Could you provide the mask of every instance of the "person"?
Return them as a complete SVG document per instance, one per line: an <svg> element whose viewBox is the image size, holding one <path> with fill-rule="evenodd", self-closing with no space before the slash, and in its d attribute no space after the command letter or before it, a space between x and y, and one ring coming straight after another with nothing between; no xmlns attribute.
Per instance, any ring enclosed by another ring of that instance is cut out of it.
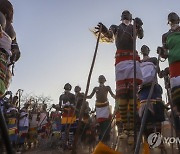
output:
<svg viewBox="0 0 180 154"><path fill-rule="evenodd" d="M107 96L109 92L114 99L115 97L115 96L112 91L110 86L107 86L105 85L106 79L104 76L105 75L100 75L98 79L99 85L98 87L94 87L94 88L91 94L87 96L87 99L91 99L94 95L95 93L96 95L96 101L95 105L96 111L96 117L97 121L99 124L99 140L101 140L108 143L108 142L110 139L110 133L111 127L108 128L109 125L111 120L111 115L109 106L109 102ZM106 130L107 129L108 129L106 133L107 134L104 134ZM103 137L104 135L104 139Z"/></svg>
<svg viewBox="0 0 180 154"><path fill-rule="evenodd" d="M38 107L37 102L31 103L35 100L31 100L31 99L28 101L32 104L32 108L29 112L29 124L28 139L28 147L30 150L33 144L35 148L36 147L38 142L37 140L38 136L38 129L37 131L38 127L38 119L39 121L38 114Z"/></svg>
<svg viewBox="0 0 180 154"><path fill-rule="evenodd" d="M18 110L16 104L16 102L11 102L10 100L10 103L7 109L5 115L5 119L6 117L7 123L8 131L11 143L15 151L16 150L17 150L18 133L18 119L19 115Z"/></svg>
<svg viewBox="0 0 180 154"><path fill-rule="evenodd" d="M16 34L14 29L12 25L13 17L13 7L11 3L7 0L3 0L1 1L0 2L0 43L0 54L1 52L0 61L1 66L0 77L0 96L2 96L5 92L9 85L12 75L11 71L10 70L11 66L13 66L15 62L19 60L20 56L20 52L16 37Z"/></svg>
<svg viewBox="0 0 180 154"><path fill-rule="evenodd" d="M139 116L141 120L142 119L147 101L149 96L150 90L153 82L155 82L154 89L153 87L153 92L150 98L150 104L148 110L147 118L146 120L145 129L144 133L147 138L149 135L149 134L153 133L155 128L159 132L161 132L161 121L162 123L165 119L164 112L164 105L162 99L162 92L163 94L162 88L158 83L157 77L157 73L159 73L159 70L158 61L156 57L151 57L149 56L150 50L148 46L147 45L143 45L141 48L141 53L143 56L143 57L141 61L140 66L143 77L142 83L140 86L140 88L138 94L140 102L139 112Z"/></svg>
<svg viewBox="0 0 180 154"><path fill-rule="evenodd" d="M99 23L97 27L94 27L98 30L95 32L99 32L100 27L102 27L102 31L103 37L104 37L108 38L105 40L112 40L112 38L115 38L115 44L117 49L115 57L115 63L116 85L116 101L117 105L115 106L119 107L119 109L124 127L124 131L122 135L122 136L127 137L126 132L129 131L129 135L128 142L130 144L132 144L134 140L133 135L134 120L133 119L133 84L134 72L133 51L133 37L137 37L140 39L142 39L144 35L142 26L143 24L142 20L139 18L135 18L134 21L136 24L136 36L134 36L133 35L133 25L131 24L132 20L132 15L128 10L124 10L121 15L121 22L123 22L119 25L111 25L109 29L109 30L101 23ZM136 52L135 60L136 58L136 79L137 85L141 84L142 75L141 72L140 68L139 63L140 58ZM127 122L128 120L128 105L130 106L129 108L130 114L130 118L129 127Z"/></svg>
<svg viewBox="0 0 180 154"><path fill-rule="evenodd" d="M180 19L178 15L174 12L170 12L168 16L168 23L170 27L169 31L163 34L162 37L162 47L158 47L157 50L161 57L167 59L168 59L169 65L170 81L171 91L171 95L173 104L177 107L177 111L180 112L180 68L179 70L180 66L180 27L179 23Z"/></svg>
<svg viewBox="0 0 180 154"><path fill-rule="evenodd" d="M91 131L91 125L90 114L91 108L90 110L89 104L86 100L85 102L85 105L83 114L81 124L81 129L80 129L82 133L81 136L81 143L84 145L90 144L90 140L89 137L90 139L89 131ZM76 110L77 123L78 121L79 123L79 118L80 112L83 102L84 97L84 93L82 92L81 91L81 87L79 86L75 86L74 90L75 94Z"/></svg>
<svg viewBox="0 0 180 154"><path fill-rule="evenodd" d="M78 120L79 116L82 104L83 103L84 93L81 92L81 87L79 86L75 86L74 90L75 94L76 109L76 116Z"/></svg>
<svg viewBox="0 0 180 154"><path fill-rule="evenodd" d="M18 146L19 151L21 151L25 148L24 145L25 142L27 138L29 127L29 113L28 109L30 104L29 103L25 103L23 108L18 112L20 112L19 115L20 113L19 118L19 125L18 129L19 131Z"/></svg>
<svg viewBox="0 0 180 154"><path fill-rule="evenodd" d="M54 103L52 106L55 110L56 111L52 111L50 115L50 120L52 123L52 136L57 137L61 136L60 135L61 129L61 114L59 110L59 104L55 105Z"/></svg>
<svg viewBox="0 0 180 154"><path fill-rule="evenodd" d="M59 100L59 105L61 109L63 109L62 117L61 121L62 127L62 134L61 136L63 149L71 149L74 139L75 132L76 126L76 116L72 113L74 113L75 105L75 95L72 93L71 92L72 87L71 84L67 83L64 86L64 93L60 95ZM70 125L70 129L68 129L69 127Z"/></svg>
<svg viewBox="0 0 180 154"><path fill-rule="evenodd" d="M41 109L37 116L38 116L38 134L40 135L41 139L46 139L48 135L49 120L49 113L47 111L47 104L46 104L43 102Z"/></svg>

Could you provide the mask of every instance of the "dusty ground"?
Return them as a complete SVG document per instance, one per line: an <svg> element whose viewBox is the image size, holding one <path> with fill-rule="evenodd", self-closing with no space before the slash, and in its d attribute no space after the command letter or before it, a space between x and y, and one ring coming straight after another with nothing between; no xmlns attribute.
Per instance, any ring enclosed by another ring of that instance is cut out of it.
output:
<svg viewBox="0 0 180 154"><path fill-rule="evenodd" d="M63 151L59 148L56 147L52 148L41 149L36 149L25 152L22 153L26 154L62 154L71 154L71 152L69 151ZM158 148L152 149L150 150L150 154L179 154L178 150L176 145L174 143L173 147L169 145L165 145L165 149ZM126 139L122 140L119 139L118 142L117 150L121 152L123 154L133 154L134 152L133 147L128 145ZM163 128L162 133L163 131L163 136L170 137L172 136L171 128L170 125L165 125ZM87 147L86 150L82 150L82 149L77 150L77 154L89 154L88 149ZM140 149L140 154L142 153L142 149ZM175 134L174 131L173 134Z"/></svg>

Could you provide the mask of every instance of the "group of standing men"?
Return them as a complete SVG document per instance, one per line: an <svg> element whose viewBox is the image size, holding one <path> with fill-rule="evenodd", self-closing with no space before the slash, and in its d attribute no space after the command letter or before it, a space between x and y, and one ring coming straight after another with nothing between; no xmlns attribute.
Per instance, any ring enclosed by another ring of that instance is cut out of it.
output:
<svg viewBox="0 0 180 154"><path fill-rule="evenodd" d="M96 28L98 32L101 26L103 36L108 39L111 40L115 39L115 43L117 50L115 56L116 91L116 95L114 95L110 87L104 85L106 78L102 75L99 76L99 86L94 88L91 94L86 98L88 99L92 98L95 93L96 95L96 118L100 125L101 129L99 137L100 140L105 140L110 138L110 127L108 128L111 118L111 114L109 108L109 103L107 97L108 91L112 97L116 99L116 107L120 114L123 123L124 135L129 134L128 143L133 145L134 127L134 100L133 96L134 82L136 82L139 89L138 98L140 102L139 111L139 117L142 118L151 88L151 84L155 82L153 92L150 98L150 103L147 122L160 122L164 120L163 112L162 93L162 89L157 80L157 73L161 77L163 77L158 65L159 61L155 58L149 58L149 47L145 45L142 46L141 51L143 58L141 61L137 51L134 55L134 44L136 37L142 39L144 35L143 28L142 29L143 24L142 20L138 18L133 19L131 13L127 10L122 12L120 25L111 25L109 29L100 22ZM2 97L8 87L9 81L11 77L10 67L20 58L20 53L16 38L16 34L12 25L13 17L13 5L7 0L0 0L0 95ZM169 77L170 85L168 88L170 89L170 95L172 99L172 105L177 108L177 112L180 112L180 34L179 17L176 13L172 12L168 15L168 23L170 26L170 30L162 36L162 47L158 47L158 54L163 58L168 59L169 63L169 69L166 69L167 73L165 74ZM82 105L84 94L80 92L80 86L75 88L76 95L70 93L72 87L69 83L64 86L65 92L60 96L59 103L59 109L63 108L62 118L61 122L64 123L62 130L62 139L66 142L68 132L69 138L68 136L69 145L72 146L76 125L75 121L78 119L80 109ZM136 64L136 81L134 81L134 59ZM134 19L135 29L131 23ZM156 115L158 111L161 115Z"/></svg>
<svg viewBox="0 0 180 154"><path fill-rule="evenodd" d="M127 10L122 12L121 19L122 23L119 25L111 25L108 30L104 24L100 23L95 28L97 29L96 34L100 31L101 26L101 32L106 39L106 41L111 41L115 38L115 44L117 49L115 57L115 63L116 85L116 105L119 111L123 124L124 132L123 130L124 135L129 134L128 141L129 144L133 144L134 138L133 140L134 118L133 110L134 106L133 95L134 81L133 83L134 75L134 59L136 62L136 79L135 81L139 91L136 95L137 95L140 102L139 109L138 107L140 120L142 118L144 113L146 104L148 99L150 100L150 104L148 110L148 116L146 122L146 124L150 122L156 123L157 122L161 122L165 120L164 115L164 105L162 99L162 88L158 83L157 76L158 73L161 78L164 71L160 71L159 65L159 61L156 57L150 58L149 55L150 48L145 45L142 46L141 51L143 58L141 61L137 51L135 51L134 45L136 37L142 39L144 35L142 26L143 24L142 20L138 18L133 19L131 13ZM169 62L170 85L172 101L173 106L177 107L179 113L180 96L179 89L180 84L179 79L180 71L179 73L180 59L180 45L180 35L179 16L173 12L168 15L168 23L170 26L170 30L162 36L163 47L157 49L158 53L162 58L168 58ZM150 91L152 83L154 83L153 90L150 99L148 98ZM135 29L131 23L134 20ZM133 52L136 52L134 57ZM126 113L129 112L129 114Z"/></svg>

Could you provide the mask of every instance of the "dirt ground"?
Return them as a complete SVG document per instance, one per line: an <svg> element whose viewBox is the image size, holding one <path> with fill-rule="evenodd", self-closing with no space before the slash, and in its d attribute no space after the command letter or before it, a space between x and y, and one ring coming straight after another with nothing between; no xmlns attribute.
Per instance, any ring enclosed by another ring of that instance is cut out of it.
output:
<svg viewBox="0 0 180 154"><path fill-rule="evenodd" d="M53 147L55 148L49 148L43 149L41 148L30 150L22 153L27 154L71 154L71 151L64 151L61 149L57 147ZM177 145L173 144L173 148L172 145L167 145L166 143L165 148L159 148L161 147L155 148L150 150L150 154L179 154L178 150ZM126 139L118 139L117 151L121 152L123 154L132 154L134 153L133 146L129 146ZM168 137L168 136L172 136L171 127L170 125L164 125L162 132L164 137L165 136ZM89 153L88 148L84 149L79 149L77 150L77 154L90 154L90 151ZM140 153L142 153L142 147L141 145ZM174 131L173 134L175 134Z"/></svg>

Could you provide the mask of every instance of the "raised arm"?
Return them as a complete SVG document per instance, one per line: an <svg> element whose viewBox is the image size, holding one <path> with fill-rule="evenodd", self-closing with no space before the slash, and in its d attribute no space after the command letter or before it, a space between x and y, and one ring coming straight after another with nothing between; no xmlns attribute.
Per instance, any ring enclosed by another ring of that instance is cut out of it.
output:
<svg viewBox="0 0 180 154"><path fill-rule="evenodd" d="M143 23L141 19L136 17L134 20L136 24L136 30L137 34L136 34L140 40L141 39L144 37L144 32L142 27Z"/></svg>
<svg viewBox="0 0 180 154"><path fill-rule="evenodd" d="M114 40L113 33L112 29L109 29L108 31L108 29L105 25L100 22L101 23L97 23L99 24L95 27L96 31L95 33L99 33L100 29L101 26L102 28L101 33L104 35L101 35L101 40L103 40L105 42L113 42Z"/></svg>

